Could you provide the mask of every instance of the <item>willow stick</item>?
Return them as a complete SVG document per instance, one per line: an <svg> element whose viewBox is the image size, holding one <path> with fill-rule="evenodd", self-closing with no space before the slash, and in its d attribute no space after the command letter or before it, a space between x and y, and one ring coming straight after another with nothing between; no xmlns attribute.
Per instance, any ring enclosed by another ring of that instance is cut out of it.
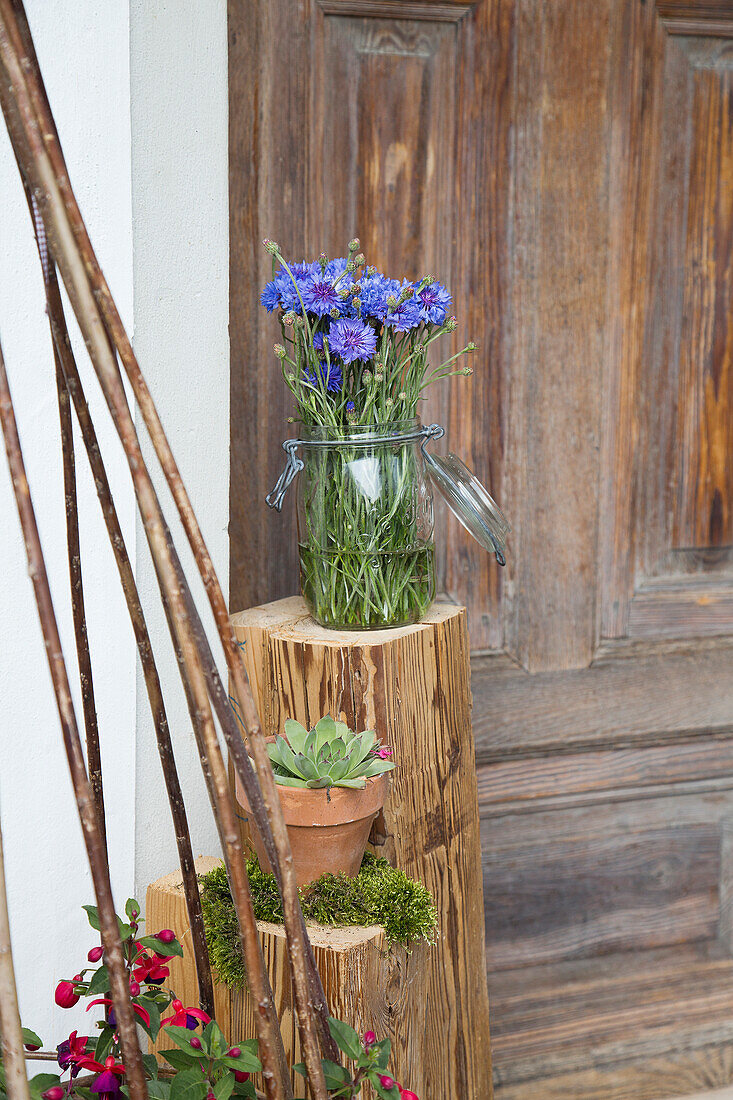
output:
<svg viewBox="0 0 733 1100"><path fill-rule="evenodd" d="M181 656L195 726L210 759L214 761L213 775L218 825L228 865L232 868L231 886L253 993L258 1001L258 1035L268 1098L281 1100L290 1081L284 1085L281 1070L285 1062L282 1043L262 957L246 879L238 830L225 767L216 768L216 755L221 756L197 650L190 631L183 596L175 578L161 520L160 507L141 452L116 363L66 217L64 204L46 151L24 80L27 67L17 58L17 31L12 43L6 32L13 14L7 0L1 0L0 11L0 96L11 139L23 170L31 182L34 197L39 203L52 250L61 270L78 321L128 459L137 498L156 569L164 587Z"/></svg>
<svg viewBox="0 0 733 1100"><path fill-rule="evenodd" d="M5 1076L5 1089L10 1100L30 1100L28 1083L26 1074L24 1050L12 956L3 851L2 832L0 827L0 1054Z"/></svg>
<svg viewBox="0 0 733 1100"><path fill-rule="evenodd" d="M147 1093L143 1066L129 990L129 985L112 895L107 859L91 788L87 774L72 698L32 502L28 485L3 356L0 347L0 418L13 488L23 533L31 576L74 790L97 900L101 933L131 1100L145 1100ZM3 45L3 30L0 24L0 51Z"/></svg>
<svg viewBox="0 0 733 1100"><path fill-rule="evenodd" d="M159 676L142 607L94 427L71 346L53 258L49 257L44 273L48 316L56 355L60 364L65 389L71 395L119 576L138 650L156 737L157 746L173 822L190 928L199 989L200 1007L210 1015L214 1015L213 984L206 943L199 888L186 812L177 771L168 722ZM31 210L41 261L48 255L43 224L31 202Z"/></svg>
<svg viewBox="0 0 733 1100"><path fill-rule="evenodd" d="M61 437L69 574L72 613L86 738L87 766L103 842L106 849L106 828L100 743L86 620L79 527L74 444L70 401L59 359L54 349L57 400Z"/></svg>
<svg viewBox="0 0 733 1100"><path fill-rule="evenodd" d="M111 339L115 344L173 496L209 598L237 698L241 706L281 866L284 917L303 1055L317 1100L326 1100L325 1083L320 1062L316 1029L317 1025L324 1050L333 1050L322 1005L326 997L315 998L311 992L321 986L320 978L307 976L309 958L288 837L262 730L219 582L163 428L89 238L70 183L32 44L21 0L0 0L0 9L16 31L13 44L18 48L36 115L34 121L49 158L67 219L63 227L64 234L72 234ZM11 19L14 10L19 21Z"/></svg>

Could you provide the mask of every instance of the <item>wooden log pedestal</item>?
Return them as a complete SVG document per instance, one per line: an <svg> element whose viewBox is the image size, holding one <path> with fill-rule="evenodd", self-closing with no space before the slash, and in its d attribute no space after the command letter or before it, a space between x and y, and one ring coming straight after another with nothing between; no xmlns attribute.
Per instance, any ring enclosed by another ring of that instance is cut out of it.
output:
<svg viewBox="0 0 733 1100"><path fill-rule="evenodd" d="M492 1090L488 1000L484 951L484 919L475 755L472 735L469 654L465 609L444 601L437 601L419 625L373 632L336 632L317 626L300 597L291 597L232 616L265 733L283 733L285 718L292 717L310 729L321 716L329 713L359 730L372 728L393 748L396 764L389 801L372 830L372 848L429 889L436 900L439 928L437 946L417 949L410 955L395 951L389 979L380 990L380 1004L365 996L373 1017L344 1018L358 1029L363 1021L381 1037L392 1038L394 1075L424 1100L491 1100ZM329 967L323 973L327 996L333 995Z"/></svg>

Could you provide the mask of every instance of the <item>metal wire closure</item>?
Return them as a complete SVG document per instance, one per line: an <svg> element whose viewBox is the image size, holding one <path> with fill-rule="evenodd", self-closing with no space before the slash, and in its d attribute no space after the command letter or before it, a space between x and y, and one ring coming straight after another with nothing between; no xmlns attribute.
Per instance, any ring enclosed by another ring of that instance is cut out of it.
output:
<svg viewBox="0 0 733 1100"><path fill-rule="evenodd" d="M407 433L367 434L362 437L343 439L306 440L292 439L284 441L282 445L288 456L286 465L277 482L265 499L268 506L280 512L289 486L304 466L303 461L296 452L301 445L309 447L330 447L341 444L351 447L368 447L374 444L397 443L407 443L419 439L423 440L421 450L432 439L437 439L445 435L445 430L441 425L433 424Z"/></svg>
<svg viewBox="0 0 733 1100"><path fill-rule="evenodd" d="M291 483L304 466L303 460L299 458L296 452L301 441L296 439L283 441L282 446L288 456L287 463L276 484L265 499L268 506L279 512L281 511L284 498Z"/></svg>

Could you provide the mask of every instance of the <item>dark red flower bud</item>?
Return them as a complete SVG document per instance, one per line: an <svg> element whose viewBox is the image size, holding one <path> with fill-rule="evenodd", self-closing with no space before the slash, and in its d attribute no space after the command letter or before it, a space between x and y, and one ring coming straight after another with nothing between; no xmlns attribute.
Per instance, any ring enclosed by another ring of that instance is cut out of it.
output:
<svg viewBox="0 0 733 1100"><path fill-rule="evenodd" d="M175 940L175 934L172 930L168 929L163 929L157 933L156 938L165 944L169 944Z"/></svg>
<svg viewBox="0 0 733 1100"><path fill-rule="evenodd" d="M73 979L74 982L79 982L83 981L83 977L81 973L75 975Z"/></svg>
<svg viewBox="0 0 733 1100"><path fill-rule="evenodd" d="M387 1090L394 1088L395 1083L394 1079L387 1075L381 1075L379 1079L382 1087Z"/></svg>
<svg viewBox="0 0 733 1100"><path fill-rule="evenodd" d="M201 1040L197 1037L194 1036L190 1041L190 1044L193 1049L200 1050L202 1046Z"/></svg>
<svg viewBox="0 0 733 1100"><path fill-rule="evenodd" d="M238 1047L234 1047L229 1049L227 1053L227 1057L230 1057L236 1059L241 1056L241 1049Z"/></svg>
<svg viewBox="0 0 733 1100"><path fill-rule="evenodd" d="M74 983L69 981L62 981L57 986L55 992L55 1002L59 1007L66 1008L71 1008L79 1001L79 997L74 990Z"/></svg>
<svg viewBox="0 0 733 1100"><path fill-rule="evenodd" d="M129 988L131 996L135 997L140 994L141 988L137 981L134 980L130 982Z"/></svg>
<svg viewBox="0 0 733 1100"><path fill-rule="evenodd" d="M247 1072L234 1070L235 1082L242 1083L248 1081L251 1075Z"/></svg>
<svg viewBox="0 0 733 1100"><path fill-rule="evenodd" d="M43 1099L44 1100L63 1100L65 1093L64 1087L58 1086L53 1086L41 1094Z"/></svg>
<svg viewBox="0 0 733 1100"><path fill-rule="evenodd" d="M39 1045L32 1044L27 1043L23 1045L27 1051L34 1052L38 1050L41 1049Z"/></svg>
<svg viewBox="0 0 733 1100"><path fill-rule="evenodd" d="M216 1099L215 1095L211 1089L207 1094L206 1100L216 1100Z"/></svg>
<svg viewBox="0 0 733 1100"><path fill-rule="evenodd" d="M102 946L98 946L91 949L88 953L88 961L93 963L99 961L102 957L104 953L104 949Z"/></svg>

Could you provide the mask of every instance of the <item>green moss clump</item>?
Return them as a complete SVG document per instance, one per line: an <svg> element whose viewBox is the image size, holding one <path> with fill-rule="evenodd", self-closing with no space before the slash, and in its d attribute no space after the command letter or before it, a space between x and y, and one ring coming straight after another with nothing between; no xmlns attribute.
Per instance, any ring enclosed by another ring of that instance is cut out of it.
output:
<svg viewBox="0 0 733 1100"><path fill-rule="evenodd" d="M379 925L384 928L389 943L409 944L420 939L434 943L437 925L437 916L433 899L425 887L394 868L385 859L366 852L358 876L353 880L344 875L325 874L299 892L305 920L341 927ZM220 980L229 986L242 987L245 977L238 926L225 869L223 865L201 877L203 914L211 962ZM255 916L259 920L282 924L283 918L281 901L274 876L261 870L256 857L250 857L247 864Z"/></svg>

